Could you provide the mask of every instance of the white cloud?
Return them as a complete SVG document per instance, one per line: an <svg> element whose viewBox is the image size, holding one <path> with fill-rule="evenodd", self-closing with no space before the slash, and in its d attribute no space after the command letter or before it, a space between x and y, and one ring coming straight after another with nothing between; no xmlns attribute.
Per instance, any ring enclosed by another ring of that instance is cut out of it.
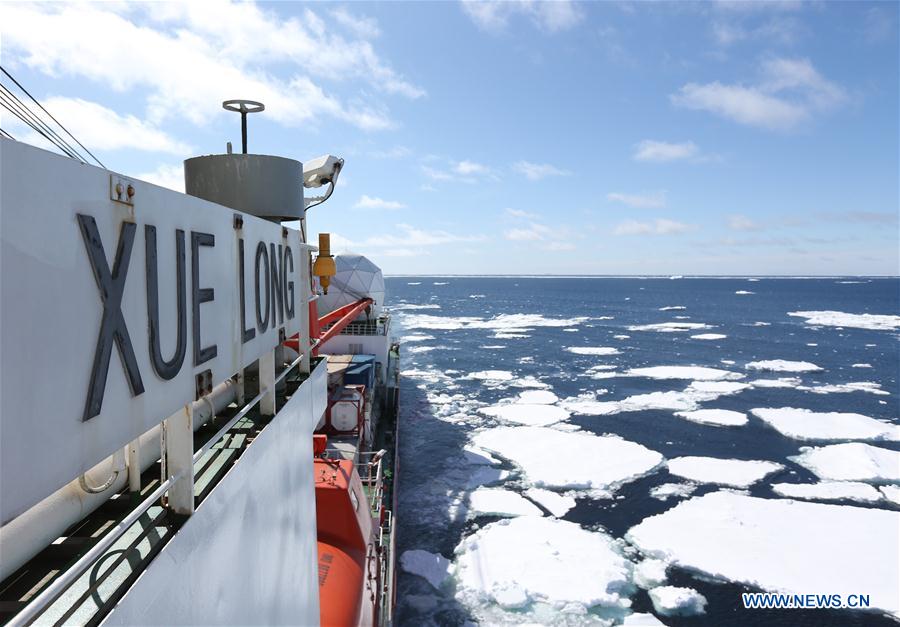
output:
<svg viewBox="0 0 900 627"><path fill-rule="evenodd" d="M524 16L539 28L549 32L558 32L572 28L583 19L583 13L576 4L568 0L543 1L539 0L508 0L500 1L462 0L462 6L464 11L475 24L483 30L496 32L504 30L513 16Z"/></svg>
<svg viewBox="0 0 900 627"><path fill-rule="evenodd" d="M192 148L187 144L177 140L150 123L143 121L132 115L121 115L101 105L78 98L52 97L43 100L42 104L56 118L62 121L78 140L90 149L97 151L125 149L167 153L184 156L192 152ZM41 145L46 143L51 148L56 149L39 135L29 130L15 118L9 118L11 127L24 129L21 136L25 142ZM36 115L40 117L52 128L56 128L56 124L41 111L34 107ZM85 153L81 148L76 146L79 152Z"/></svg>
<svg viewBox="0 0 900 627"><path fill-rule="evenodd" d="M384 200L378 197L371 197L367 195L362 195L359 200L355 203L354 208L361 209L395 210L398 210L406 207L406 205L397 201Z"/></svg>
<svg viewBox="0 0 900 627"><path fill-rule="evenodd" d="M761 230L762 227L746 216L739 214L729 216L728 221L728 225L731 230L740 231L756 231Z"/></svg>
<svg viewBox="0 0 900 627"><path fill-rule="evenodd" d="M185 189L185 185L183 167L181 164L161 164L156 170L136 175L137 179L152 183L179 192L184 193Z"/></svg>
<svg viewBox="0 0 900 627"><path fill-rule="evenodd" d="M510 208L505 208L504 213L508 216L515 218L525 218L532 219L537 218L537 215L532 213L521 210Z"/></svg>
<svg viewBox="0 0 900 627"><path fill-rule="evenodd" d="M689 159L697 156L699 152L697 145L690 141L679 143L673 143L662 141L648 140L644 140L636 144L633 159L637 161L654 162L665 162L678 160Z"/></svg>
<svg viewBox="0 0 900 627"><path fill-rule="evenodd" d="M667 235L683 233L694 229L694 226L666 219L656 219L655 221L649 222L641 222L632 220L628 220L621 223L614 228L613 234L618 236L627 235Z"/></svg>
<svg viewBox="0 0 900 627"><path fill-rule="evenodd" d="M498 180L498 178L488 166L469 160L463 160L456 162L449 162L445 167L446 169L438 168L427 165L421 165L422 173L431 180L444 182L449 181L457 181L471 184L485 179Z"/></svg>
<svg viewBox="0 0 900 627"><path fill-rule="evenodd" d="M489 173L489 168L481 164L466 160L463 160L456 164L454 171L458 174L463 176L480 175Z"/></svg>
<svg viewBox="0 0 900 627"><path fill-rule="evenodd" d="M393 123L380 100L368 97L362 89L345 99L326 91L318 81L352 84L361 80L378 91L417 99L425 92L405 79L382 60L368 41L335 34L314 11L306 9L301 17L286 18L252 3L219 3L213 10L204 2L136 4L4 4L0 9L4 54L8 62L18 62L47 75L80 78L119 92L137 91L147 94L147 114L155 124L177 116L199 125L224 114L220 102L240 95L265 102L269 119L288 126L319 123L325 118L338 119L368 131L392 127Z"/></svg>
<svg viewBox="0 0 900 627"><path fill-rule="evenodd" d="M373 39L379 37L381 32L377 22L374 18L357 16L352 14L342 7L331 12L332 17L340 24L358 36L364 39Z"/></svg>
<svg viewBox="0 0 900 627"><path fill-rule="evenodd" d="M633 194L614 192L607 194L607 199L614 202L618 202L634 208L639 208L643 209L652 208L662 208L666 206L666 193L663 191L650 192L639 194Z"/></svg>
<svg viewBox="0 0 900 627"><path fill-rule="evenodd" d="M834 108L846 100L846 94L841 87L823 77L807 59L772 58L762 64L761 80L750 86L739 84L730 85L716 82L706 84L688 83L669 97L674 104L690 109L707 111L742 124L777 130L788 130L811 118L812 114Z"/></svg>
<svg viewBox="0 0 900 627"><path fill-rule="evenodd" d="M402 223L395 226L402 232L398 234L390 234L375 236L368 238L359 244L364 247L375 248L398 247L424 247L466 242L477 242L486 240L485 235L457 235L441 230L429 231Z"/></svg>
<svg viewBox="0 0 900 627"><path fill-rule="evenodd" d="M520 173L525 175L529 180L539 180L551 176L567 176L571 174L569 171L558 168L550 164L538 164L522 160L512 165L513 169Z"/></svg>
<svg viewBox="0 0 900 627"><path fill-rule="evenodd" d="M540 242L539 247L548 251L557 251L572 250L576 247L571 241L572 237L568 229L564 227L554 228L535 222L529 222L526 226L511 229L504 232L504 238L511 241L522 242Z"/></svg>

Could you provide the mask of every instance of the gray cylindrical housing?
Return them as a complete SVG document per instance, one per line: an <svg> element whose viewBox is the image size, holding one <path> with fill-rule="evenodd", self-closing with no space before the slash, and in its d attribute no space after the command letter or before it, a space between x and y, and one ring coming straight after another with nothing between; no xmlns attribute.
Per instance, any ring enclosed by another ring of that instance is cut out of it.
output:
<svg viewBox="0 0 900 627"><path fill-rule="evenodd" d="M299 220L303 213L303 174L301 162L283 157L251 154L222 154L196 157L184 160L186 193L201 198L269 220Z"/></svg>

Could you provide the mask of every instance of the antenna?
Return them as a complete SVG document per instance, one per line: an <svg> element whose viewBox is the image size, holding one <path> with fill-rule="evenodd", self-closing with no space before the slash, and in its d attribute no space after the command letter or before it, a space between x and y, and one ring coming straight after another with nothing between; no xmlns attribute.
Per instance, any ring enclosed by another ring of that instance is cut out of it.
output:
<svg viewBox="0 0 900 627"><path fill-rule="evenodd" d="M242 149L242 153L247 155L247 113L261 112L265 110L265 105L259 102L248 100L236 99L224 101L222 105L225 110L237 112L241 113Z"/></svg>

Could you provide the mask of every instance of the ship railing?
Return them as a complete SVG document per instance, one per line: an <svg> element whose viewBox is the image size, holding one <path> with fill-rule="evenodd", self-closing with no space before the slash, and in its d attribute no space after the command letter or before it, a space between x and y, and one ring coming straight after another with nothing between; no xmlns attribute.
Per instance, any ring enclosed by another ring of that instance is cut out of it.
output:
<svg viewBox="0 0 900 627"><path fill-rule="evenodd" d="M70 567L61 573L56 579L34 598L7 623L7 627L23 627L30 624L38 617L55 601L93 564L102 557L113 544L152 507L185 475L194 471L194 465L242 419L253 410L270 391L269 387L263 387L257 396L251 400L240 410L209 440L193 455L192 464L177 474L172 474L133 510L114 527L107 532L98 542ZM270 390L274 390L285 377L301 364L302 354L275 377Z"/></svg>
<svg viewBox="0 0 900 627"><path fill-rule="evenodd" d="M385 510L385 516L384 521L379 530L379 544L381 583L379 594L379 607L381 615L380 625L387 625L392 614L393 587L393 560L390 554L392 544L391 539L393 531L393 519L391 510Z"/></svg>
<svg viewBox="0 0 900 627"><path fill-rule="evenodd" d="M380 516L383 505L382 503L384 487L382 458L385 453L384 449L377 451L367 451L358 453L358 460L356 464L357 471L364 486L368 488L367 493L370 503L371 512L373 516Z"/></svg>

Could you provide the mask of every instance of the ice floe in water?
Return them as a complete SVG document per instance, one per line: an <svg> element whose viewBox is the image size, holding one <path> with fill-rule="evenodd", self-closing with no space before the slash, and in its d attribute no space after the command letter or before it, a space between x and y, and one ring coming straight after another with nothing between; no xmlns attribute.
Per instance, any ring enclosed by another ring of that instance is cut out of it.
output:
<svg viewBox="0 0 900 627"><path fill-rule="evenodd" d="M436 339L433 335L421 334L411 334L401 337L401 343L414 342L424 341Z"/></svg>
<svg viewBox="0 0 900 627"><path fill-rule="evenodd" d="M810 362L802 361L792 361L777 359L775 360L766 360L751 362L746 364L746 369L796 373L822 371L822 368Z"/></svg>
<svg viewBox="0 0 900 627"><path fill-rule="evenodd" d="M421 304L401 303L390 306L391 311L423 310L434 309L441 309L441 306L437 304Z"/></svg>
<svg viewBox="0 0 900 627"><path fill-rule="evenodd" d="M476 619L486 624L506 623L511 617L504 617L504 610L516 610L516 622L522 621L522 611L540 615L542 604L545 610L572 611L578 608L580 613L597 606L623 610L629 606L630 563L616 550L617 542L605 533L588 531L573 523L550 518L525 516L489 524L463 540L456 548L457 598L474 612Z"/></svg>
<svg viewBox="0 0 900 627"><path fill-rule="evenodd" d="M746 424L748 419L745 413L730 410L718 409L700 409L686 412L676 412L675 415L700 424L723 426L742 426Z"/></svg>
<svg viewBox="0 0 900 627"><path fill-rule="evenodd" d="M874 487L868 484L859 482L829 481L824 481L819 483L811 484L779 483L772 485L773 491L781 496L809 500L850 500L862 502L875 502L881 500L883 494Z"/></svg>
<svg viewBox="0 0 900 627"><path fill-rule="evenodd" d="M551 404L555 403L560 399L552 391L546 390L527 390L520 393L517 400L518 403L529 404Z"/></svg>
<svg viewBox="0 0 900 627"><path fill-rule="evenodd" d="M822 480L887 482L900 481L900 452L863 443L854 442L815 447L803 447L799 455L789 458L805 467Z"/></svg>
<svg viewBox="0 0 900 627"><path fill-rule="evenodd" d="M783 378L771 379L759 379L748 382L752 387L768 388L792 388L801 385L801 379L792 377L781 377Z"/></svg>
<svg viewBox="0 0 900 627"><path fill-rule="evenodd" d="M553 405L542 404L508 403L509 404L498 404L478 409L483 414L503 420L520 424L534 426L546 426L567 419L571 413L564 408Z"/></svg>
<svg viewBox="0 0 900 627"><path fill-rule="evenodd" d="M568 347L564 350L571 353L581 355L604 356L621 354L618 349L611 347Z"/></svg>
<svg viewBox="0 0 900 627"><path fill-rule="evenodd" d="M549 490L540 488L530 488L524 492L526 496L541 505L555 517L562 517L572 508L577 504L575 498Z"/></svg>
<svg viewBox="0 0 900 627"><path fill-rule="evenodd" d="M790 316L805 318L806 324L814 326L826 326L856 328L874 330L892 330L900 328L900 315L855 314L836 311L799 311L787 313Z"/></svg>
<svg viewBox="0 0 900 627"><path fill-rule="evenodd" d="M893 503L900 506L900 485L884 485L879 488L884 498Z"/></svg>
<svg viewBox="0 0 900 627"><path fill-rule="evenodd" d="M686 497L693 493L696 489L698 485L691 483L668 483L650 488L649 495L652 497L664 501L676 497Z"/></svg>
<svg viewBox="0 0 900 627"><path fill-rule="evenodd" d="M648 558L642 561L634 567L633 574L633 582L638 586L645 589L653 588L661 585L666 582L667 577L666 572L668 564L662 560Z"/></svg>
<svg viewBox="0 0 900 627"><path fill-rule="evenodd" d="M474 514L482 514L502 516L521 516L526 515L541 516L542 512L532 503L517 493L500 488L479 488L470 494L469 511Z"/></svg>
<svg viewBox="0 0 900 627"><path fill-rule="evenodd" d="M631 376L645 377L655 379L687 379L707 381L732 380L744 378L743 374L721 369L696 366L657 366L653 367L635 368L627 370L625 374Z"/></svg>
<svg viewBox="0 0 900 627"><path fill-rule="evenodd" d="M806 595L810 591L826 591L830 594L869 594L872 608L896 614L900 611L900 569L893 567L876 568L879 559L900 554L900 511L804 502L785 499L764 499L720 491L685 501L661 514L647 518L629 530L625 537L646 555L666 560L675 565L719 579L760 588L767 591Z"/></svg>
<svg viewBox="0 0 900 627"><path fill-rule="evenodd" d="M553 488L588 489L610 496L619 485L631 481L656 469L663 461L662 455L639 444L613 436L599 436L578 432L569 432L537 427L500 427L478 433L473 439L475 445L508 459L524 470L527 479L538 487ZM554 451L565 452L563 457L552 455Z"/></svg>
<svg viewBox="0 0 900 627"><path fill-rule="evenodd" d="M634 331L645 331L668 332L679 332L702 329L710 329L710 325L702 323L674 322L629 326L627 330Z"/></svg>
<svg viewBox="0 0 900 627"><path fill-rule="evenodd" d="M705 340L717 340L726 339L727 335L723 334L709 333L704 334L697 334L691 336L692 339Z"/></svg>
<svg viewBox="0 0 900 627"><path fill-rule="evenodd" d="M625 617L624 622L621 624L626 627L665 627L665 624L660 621L655 615L648 613L634 613Z"/></svg>
<svg viewBox="0 0 900 627"><path fill-rule="evenodd" d="M501 462L492 456L488 452L471 445L466 445L463 450L463 457L467 463L477 465L491 465L498 464Z"/></svg>
<svg viewBox="0 0 900 627"><path fill-rule="evenodd" d="M401 567L407 572L423 577L435 588L439 588L450 574L450 561L438 554L431 553L424 550L415 549L404 551L400 557Z"/></svg>
<svg viewBox="0 0 900 627"><path fill-rule="evenodd" d="M815 386L799 386L797 389L818 394L840 393L865 392L880 395L889 395L890 393L882 389L880 384L873 382L851 382L840 384L831 384Z"/></svg>
<svg viewBox="0 0 900 627"><path fill-rule="evenodd" d="M659 311L665 311L680 310L684 310L687 308L684 306L667 306L659 308Z"/></svg>
<svg viewBox="0 0 900 627"><path fill-rule="evenodd" d="M755 294L755 292L743 290L739 290L734 293L737 295L751 295Z"/></svg>
<svg viewBox="0 0 900 627"><path fill-rule="evenodd" d="M872 368L872 365L868 363L855 363L850 366L853 368Z"/></svg>
<svg viewBox="0 0 900 627"><path fill-rule="evenodd" d="M878 440L900 440L900 426L859 414L855 413L829 412L815 412L810 410L786 407L787 408L756 408L751 410L752 414L765 422L787 437L805 440L840 440L855 439Z"/></svg>
<svg viewBox="0 0 900 627"><path fill-rule="evenodd" d="M655 610L665 616L688 616L705 613L707 601L704 596L692 588L669 586L661 586L649 590L649 595Z"/></svg>
<svg viewBox="0 0 900 627"><path fill-rule="evenodd" d="M688 456L670 459L667 464L670 473L688 480L703 483L710 483L738 487L747 487L760 480L769 474L783 469L782 465L775 462L756 460L720 459L711 457Z"/></svg>
<svg viewBox="0 0 900 627"><path fill-rule="evenodd" d="M512 373L508 371L496 370L487 370L474 372L462 377L465 380L478 380L486 382L506 382L512 380L514 377Z"/></svg>

